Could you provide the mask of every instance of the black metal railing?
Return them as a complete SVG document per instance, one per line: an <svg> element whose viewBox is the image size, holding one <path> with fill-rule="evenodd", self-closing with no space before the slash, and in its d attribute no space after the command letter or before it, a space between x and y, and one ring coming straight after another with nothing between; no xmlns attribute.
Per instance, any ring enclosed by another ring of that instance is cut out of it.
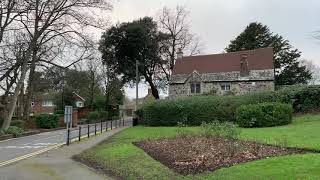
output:
<svg viewBox="0 0 320 180"><path fill-rule="evenodd" d="M78 127L70 129L67 130L66 140L66 144L69 145L72 141L76 140L81 141L81 139L86 137L89 138L93 135L97 135L98 133L102 133L107 131L126 126L132 126L132 119L123 119L121 120L116 120L102 121L98 123L89 124L85 125L79 125Z"/></svg>

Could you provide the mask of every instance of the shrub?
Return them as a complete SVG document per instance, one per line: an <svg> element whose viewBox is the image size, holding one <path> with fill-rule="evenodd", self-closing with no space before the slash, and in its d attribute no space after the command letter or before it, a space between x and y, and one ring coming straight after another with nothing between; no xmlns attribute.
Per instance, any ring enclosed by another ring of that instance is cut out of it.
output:
<svg viewBox="0 0 320 180"><path fill-rule="evenodd" d="M263 92L259 93L255 93L249 94L242 96L198 96L165 100L160 100L146 105L142 107L140 114L143 114L144 124L152 126L176 126L179 121L187 125L195 126L199 125L203 122L211 122L215 120L222 122L228 121L235 122L235 114L237 108L244 104L252 104L266 102L272 102L277 100L275 92Z"/></svg>
<svg viewBox="0 0 320 180"><path fill-rule="evenodd" d="M292 105L293 109L295 113L302 113L318 111L320 110L320 86L289 86L276 91L271 91L252 93L240 96L198 96L181 98L164 100L159 100L145 105L138 110L139 115L139 119L143 119L143 124L151 126L176 126L179 121L187 125L199 125L203 122L211 122L215 120L222 122L228 121L235 122L236 120L236 111L240 106L245 105L263 103L268 103L272 102L277 103L284 103ZM254 121L254 118L250 122Z"/></svg>
<svg viewBox="0 0 320 180"><path fill-rule="evenodd" d="M90 112L88 115L88 118L90 121L97 120L100 118L99 112L97 111L92 111L94 112Z"/></svg>
<svg viewBox="0 0 320 180"><path fill-rule="evenodd" d="M4 120L1 116L0 119L0 129L2 127Z"/></svg>
<svg viewBox="0 0 320 180"><path fill-rule="evenodd" d="M10 126L13 126L18 127L22 129L25 129L25 121L21 120L15 120L11 122Z"/></svg>
<svg viewBox="0 0 320 180"><path fill-rule="evenodd" d="M291 105L279 103L261 103L263 104L249 105L244 105L237 109L236 116L236 121L239 126L248 128L251 127L268 127L291 124L292 120L292 116L293 110Z"/></svg>
<svg viewBox="0 0 320 180"><path fill-rule="evenodd" d="M214 122L206 123L202 123L201 128L202 128L202 132L205 136L210 137L223 137L229 139L238 139L239 136L241 131L240 130L234 123L229 122L225 122L213 121Z"/></svg>
<svg viewBox="0 0 320 180"><path fill-rule="evenodd" d="M57 128L58 126L59 120L59 116L54 114L43 114L36 116L35 120L36 120L37 127L40 128L48 129Z"/></svg>
<svg viewBox="0 0 320 180"><path fill-rule="evenodd" d="M106 111L94 111L89 113L87 118L88 118L90 123L101 122L101 120L106 120L108 118L108 114L110 114Z"/></svg>
<svg viewBox="0 0 320 180"><path fill-rule="evenodd" d="M53 113L59 115L64 115L64 110L57 110Z"/></svg>
<svg viewBox="0 0 320 180"><path fill-rule="evenodd" d="M11 126L5 131L7 134L11 134L15 136L16 137L18 137L22 135L23 133L23 129L15 126Z"/></svg>
<svg viewBox="0 0 320 180"><path fill-rule="evenodd" d="M99 111L99 117L100 119L104 119L108 118L108 112L106 111Z"/></svg>

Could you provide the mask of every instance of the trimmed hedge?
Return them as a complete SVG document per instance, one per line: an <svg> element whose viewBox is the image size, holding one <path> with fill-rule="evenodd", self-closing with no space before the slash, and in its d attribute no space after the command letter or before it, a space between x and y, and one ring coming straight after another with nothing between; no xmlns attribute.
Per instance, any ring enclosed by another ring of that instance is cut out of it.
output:
<svg viewBox="0 0 320 180"><path fill-rule="evenodd" d="M278 91L252 93L240 96L198 96L181 98L164 100L159 100L145 105L137 112L141 117L143 125L156 126L176 126L179 122L187 125L196 126L201 125L202 122L207 122L218 121L223 122L227 121L236 122L236 111L240 106L244 105L273 102L284 103L292 105L295 113L303 113L316 111L320 111L320 86L295 86L284 88Z"/></svg>
<svg viewBox="0 0 320 180"><path fill-rule="evenodd" d="M101 122L101 120L106 120L108 117L108 112L106 111L94 111L89 113L87 118L88 118L90 123Z"/></svg>
<svg viewBox="0 0 320 180"><path fill-rule="evenodd" d="M200 123L207 122L218 121L223 122L228 121L235 122L235 117L236 109L242 105L247 104L251 104L276 101L278 99L275 92L264 92L260 93L255 93L249 94L242 96L198 96L165 100L159 100L155 102L145 105L140 113L143 114L143 124L151 126L175 126L179 123L194 126L198 126L202 124Z"/></svg>
<svg viewBox="0 0 320 180"><path fill-rule="evenodd" d="M293 110L291 105L280 103L261 103L263 104L258 104L244 105L238 108L236 112L236 120L237 124L241 127L249 128L256 127L269 127L285 125L290 124L292 121L292 116Z"/></svg>
<svg viewBox="0 0 320 180"><path fill-rule="evenodd" d="M59 119L59 115L51 114L42 114L35 117L35 119L36 123L38 128L49 129L58 128Z"/></svg>
<svg viewBox="0 0 320 180"><path fill-rule="evenodd" d="M293 106L294 112L299 113L311 112L318 111L320 110L320 100L319 102L320 96L320 86L294 86L290 87L287 87L279 90L278 93L280 97L281 101L281 102L290 104Z"/></svg>

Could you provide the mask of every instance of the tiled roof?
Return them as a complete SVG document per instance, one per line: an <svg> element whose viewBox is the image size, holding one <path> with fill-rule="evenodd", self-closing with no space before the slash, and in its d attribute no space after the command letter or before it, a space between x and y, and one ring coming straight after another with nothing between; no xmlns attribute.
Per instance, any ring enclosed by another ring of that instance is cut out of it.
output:
<svg viewBox="0 0 320 180"><path fill-rule="evenodd" d="M230 53L210 55L185 57L177 60L173 71L173 75L189 74L195 71L201 74L209 73L230 72L240 71L240 62L243 55L248 55L248 64L249 70L261 70L272 69L274 68L273 55L273 48L263 48L261 49L257 49L253 50L236 52Z"/></svg>

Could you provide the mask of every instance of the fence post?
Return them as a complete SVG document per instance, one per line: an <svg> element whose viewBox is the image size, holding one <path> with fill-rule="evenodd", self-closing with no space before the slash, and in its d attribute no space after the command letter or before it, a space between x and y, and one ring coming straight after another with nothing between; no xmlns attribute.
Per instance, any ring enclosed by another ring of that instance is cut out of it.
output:
<svg viewBox="0 0 320 180"><path fill-rule="evenodd" d="M89 129L87 129L88 133L88 139L90 136L90 126L89 123L87 128Z"/></svg>
<svg viewBox="0 0 320 180"><path fill-rule="evenodd" d="M125 126L125 122L123 117L122 121L123 119L123 126Z"/></svg>
<svg viewBox="0 0 320 180"><path fill-rule="evenodd" d="M101 122L100 129L101 127L100 131L102 134L103 130L103 123L101 119Z"/></svg>
<svg viewBox="0 0 320 180"><path fill-rule="evenodd" d="M95 122L95 136L97 133L97 124Z"/></svg>
<svg viewBox="0 0 320 180"><path fill-rule="evenodd" d="M79 141L81 141L81 126L79 126Z"/></svg>
<svg viewBox="0 0 320 180"><path fill-rule="evenodd" d="M108 131L108 121L106 121L106 131Z"/></svg>
<svg viewBox="0 0 320 180"><path fill-rule="evenodd" d="M70 143L69 138L70 140L70 129L68 127L67 134L67 143L66 141L67 145L68 147Z"/></svg>
<svg viewBox="0 0 320 180"><path fill-rule="evenodd" d="M112 120L111 121L111 131L113 129Z"/></svg>

